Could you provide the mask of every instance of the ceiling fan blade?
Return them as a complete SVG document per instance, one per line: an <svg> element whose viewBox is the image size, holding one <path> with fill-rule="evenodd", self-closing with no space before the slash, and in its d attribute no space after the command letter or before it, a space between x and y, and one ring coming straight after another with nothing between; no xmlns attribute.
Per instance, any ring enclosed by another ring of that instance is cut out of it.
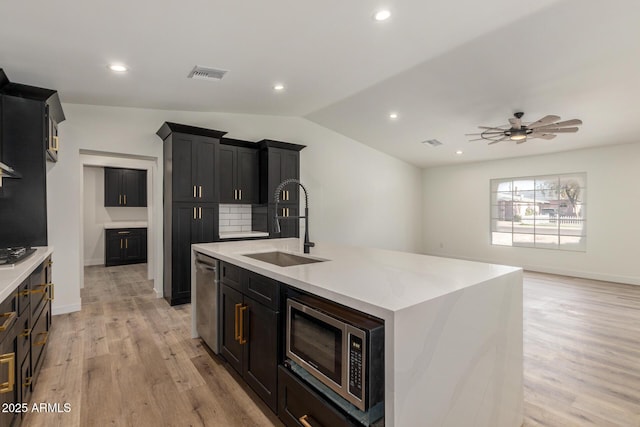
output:
<svg viewBox="0 0 640 427"><path fill-rule="evenodd" d="M574 133L578 131L580 129L577 127L571 127L567 128L545 128L540 130L541 133ZM533 133L537 133L539 131L535 128Z"/></svg>
<svg viewBox="0 0 640 427"><path fill-rule="evenodd" d="M520 129L522 125L521 120L521 118L517 118L513 117L515 118L509 118L509 123L510 123L512 128L516 129Z"/></svg>
<svg viewBox="0 0 640 427"><path fill-rule="evenodd" d="M503 138L493 141L487 144L490 145L503 141L504 141L504 140L509 138L508 136L504 136Z"/></svg>
<svg viewBox="0 0 640 427"><path fill-rule="evenodd" d="M498 130L500 131L505 130L498 127L492 127L482 126L478 126L479 129L494 130Z"/></svg>
<svg viewBox="0 0 640 427"><path fill-rule="evenodd" d="M527 128L531 129L549 124L560 120L560 116L551 115L547 115L541 119L528 125L527 124Z"/></svg>
<svg viewBox="0 0 640 427"><path fill-rule="evenodd" d="M581 125L583 123L581 120L577 119L573 119L571 120L570 120L554 123L549 124L535 127L534 129L556 128Z"/></svg>
<svg viewBox="0 0 640 427"><path fill-rule="evenodd" d="M465 134L466 136L481 135L495 135L504 134L504 131L483 131L485 132L477 133L471 133Z"/></svg>
<svg viewBox="0 0 640 427"><path fill-rule="evenodd" d="M475 139L470 139L468 142L476 141L487 140L484 138L479 138Z"/></svg>
<svg viewBox="0 0 640 427"><path fill-rule="evenodd" d="M535 133L530 135L529 134L528 139L530 139L539 138L549 140L555 138L556 136L555 134Z"/></svg>

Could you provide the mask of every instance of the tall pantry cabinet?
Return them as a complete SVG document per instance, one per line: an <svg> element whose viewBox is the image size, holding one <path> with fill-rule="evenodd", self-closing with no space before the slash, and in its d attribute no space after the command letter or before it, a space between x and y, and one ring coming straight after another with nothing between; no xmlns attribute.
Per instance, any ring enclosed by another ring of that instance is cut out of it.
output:
<svg viewBox="0 0 640 427"><path fill-rule="evenodd" d="M215 171L219 170L219 147L220 139L226 132L219 131L165 122L156 134L164 140L164 297L172 306L190 302L191 278L191 244L218 241L218 211L219 189Z"/></svg>

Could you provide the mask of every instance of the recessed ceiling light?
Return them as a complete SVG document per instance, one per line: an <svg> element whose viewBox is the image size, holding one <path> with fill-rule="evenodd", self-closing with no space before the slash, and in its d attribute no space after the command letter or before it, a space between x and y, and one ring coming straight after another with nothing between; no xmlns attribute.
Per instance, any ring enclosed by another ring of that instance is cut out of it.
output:
<svg viewBox="0 0 640 427"><path fill-rule="evenodd" d="M122 64L111 64L107 67L112 71L117 72L124 72L128 71L128 67Z"/></svg>
<svg viewBox="0 0 640 427"><path fill-rule="evenodd" d="M276 91L281 91L285 89L283 88L285 88L283 84L278 83L273 86L273 89Z"/></svg>
<svg viewBox="0 0 640 427"><path fill-rule="evenodd" d="M392 119L396 119L398 118L398 114L394 112L393 112L389 114L389 118Z"/></svg>
<svg viewBox="0 0 640 427"><path fill-rule="evenodd" d="M388 19L391 15L391 11L384 9L378 11L374 13L373 18L376 21L384 21Z"/></svg>
<svg viewBox="0 0 640 427"><path fill-rule="evenodd" d="M463 152L462 150L458 150L454 153L456 153L456 155L460 155L464 153Z"/></svg>

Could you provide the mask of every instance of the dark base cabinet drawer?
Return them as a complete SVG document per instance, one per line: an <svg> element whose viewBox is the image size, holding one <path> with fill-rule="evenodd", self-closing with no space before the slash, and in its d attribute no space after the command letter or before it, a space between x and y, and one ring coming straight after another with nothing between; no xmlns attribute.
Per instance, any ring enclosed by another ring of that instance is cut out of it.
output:
<svg viewBox="0 0 640 427"><path fill-rule="evenodd" d="M36 377L44 359L51 322L50 305L48 302L39 317L34 324L31 334L32 352L31 350L32 372L33 377Z"/></svg>
<svg viewBox="0 0 640 427"><path fill-rule="evenodd" d="M220 278L222 283L235 289L241 292L243 291L242 286L242 278L244 273L243 269L234 265L223 262L221 264L221 269Z"/></svg>
<svg viewBox="0 0 640 427"><path fill-rule="evenodd" d="M288 427L355 427L358 425L353 422L346 416L336 410L318 394L300 380L286 368L278 366L278 416L283 423Z"/></svg>
<svg viewBox="0 0 640 427"><path fill-rule="evenodd" d="M30 359L27 354L27 356L23 362L21 369L20 384L16 383L15 386L21 388L21 403L28 403L31 396L32 390L32 385L31 366Z"/></svg>

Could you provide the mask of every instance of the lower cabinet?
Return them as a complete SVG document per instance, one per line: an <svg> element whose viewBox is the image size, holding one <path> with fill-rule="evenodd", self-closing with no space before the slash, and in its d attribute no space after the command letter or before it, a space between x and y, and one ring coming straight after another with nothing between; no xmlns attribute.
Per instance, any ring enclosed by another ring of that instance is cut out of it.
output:
<svg viewBox="0 0 640 427"><path fill-rule="evenodd" d="M277 394L278 334L278 312L271 309L246 296L234 289L222 284L221 289L222 331L222 340L221 353L233 368L242 375L247 384L263 399L272 410L276 411L277 405Z"/></svg>
<svg viewBox="0 0 640 427"><path fill-rule="evenodd" d="M29 404L37 376L42 366L45 357L49 332L51 325L51 302L53 298L53 285L51 281L51 261L50 256L32 272L4 301L0 302L0 407L0 427L16 427L20 425L24 411L24 406Z"/></svg>
<svg viewBox="0 0 640 427"><path fill-rule="evenodd" d="M277 377L278 351L281 340L279 334L279 283L266 278L262 281L259 276L222 262L223 271L237 272L239 276L231 275L233 279L225 285L225 276L223 272L220 295L221 323L220 327L221 341L221 354L236 371L241 374L246 383L262 398L273 411L277 411ZM248 295L255 295L259 300L253 298Z"/></svg>
<svg viewBox="0 0 640 427"><path fill-rule="evenodd" d="M131 228L129 229L107 229L105 233L105 266L111 266L128 264L143 263L147 262L147 228Z"/></svg>
<svg viewBox="0 0 640 427"><path fill-rule="evenodd" d="M336 410L321 397L294 374L284 367L280 366L278 370L278 416L283 423L288 427L355 427L358 425L351 421L344 415Z"/></svg>

